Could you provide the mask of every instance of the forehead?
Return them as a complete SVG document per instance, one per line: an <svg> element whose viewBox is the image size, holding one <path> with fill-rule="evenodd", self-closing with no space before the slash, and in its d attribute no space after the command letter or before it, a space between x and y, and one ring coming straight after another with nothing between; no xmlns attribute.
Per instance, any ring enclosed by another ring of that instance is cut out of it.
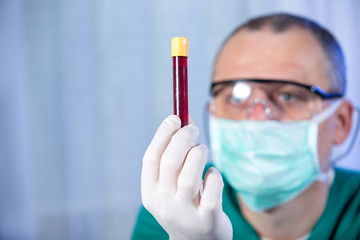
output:
<svg viewBox="0 0 360 240"><path fill-rule="evenodd" d="M328 74L326 68L328 61L320 44L308 30L297 27L293 27L284 32L276 33L268 28L254 31L245 29L241 30L229 39L220 52L214 67L213 81L219 81L238 78L264 78L294 81L310 85L317 85L326 90L329 88Z"/></svg>

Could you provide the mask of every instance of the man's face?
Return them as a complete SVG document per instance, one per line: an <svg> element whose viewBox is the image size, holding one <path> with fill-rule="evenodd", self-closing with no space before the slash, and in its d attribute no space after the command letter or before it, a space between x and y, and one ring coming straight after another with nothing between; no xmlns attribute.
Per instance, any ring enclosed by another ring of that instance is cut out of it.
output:
<svg viewBox="0 0 360 240"><path fill-rule="evenodd" d="M317 85L326 91L330 88L329 75L326 70L327 59L320 45L309 31L296 27L294 27L282 33L274 33L270 29L266 28L256 31L242 30L232 37L223 48L219 55L214 68L213 78L213 82L223 81L223 80L247 78L274 79L292 81L309 85ZM330 154L332 143L334 122L330 119L322 123L319 128L318 141L318 150L321 168L325 170L329 168L329 163L328 159ZM252 114L249 118L253 120L264 120L263 108L259 107Z"/></svg>

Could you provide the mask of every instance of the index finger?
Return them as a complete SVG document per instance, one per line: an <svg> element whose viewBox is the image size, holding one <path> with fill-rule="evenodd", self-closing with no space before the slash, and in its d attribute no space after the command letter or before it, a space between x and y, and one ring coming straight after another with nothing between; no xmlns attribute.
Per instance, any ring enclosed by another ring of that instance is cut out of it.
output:
<svg viewBox="0 0 360 240"><path fill-rule="evenodd" d="M142 192L145 192L147 188L152 191L152 188L157 184L159 176L160 160L162 155L170 141L175 132L181 127L181 122L180 118L175 115L170 115L160 125L144 155L143 160L142 173L141 184Z"/></svg>

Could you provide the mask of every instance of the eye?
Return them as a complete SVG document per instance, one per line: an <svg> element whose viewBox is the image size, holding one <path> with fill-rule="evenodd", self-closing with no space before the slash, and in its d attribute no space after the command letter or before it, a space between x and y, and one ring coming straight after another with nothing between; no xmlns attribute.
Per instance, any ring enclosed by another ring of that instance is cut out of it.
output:
<svg viewBox="0 0 360 240"><path fill-rule="evenodd" d="M283 92L282 94L281 92L279 96L281 101L287 102L291 102L295 101L297 97L295 96L297 95L287 92Z"/></svg>
<svg viewBox="0 0 360 240"><path fill-rule="evenodd" d="M234 95L232 95L228 97L228 101L232 104L235 104L236 105L241 103L244 102L245 99L240 97L233 94Z"/></svg>

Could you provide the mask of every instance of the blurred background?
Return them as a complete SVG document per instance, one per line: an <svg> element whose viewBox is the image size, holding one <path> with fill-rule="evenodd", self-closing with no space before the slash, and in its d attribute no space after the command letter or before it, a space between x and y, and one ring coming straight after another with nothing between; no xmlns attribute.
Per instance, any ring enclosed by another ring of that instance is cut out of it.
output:
<svg viewBox="0 0 360 240"><path fill-rule="evenodd" d="M171 38L177 36L189 37L189 108L191 117L202 130L199 142L204 142L203 112L207 99L212 64L219 45L234 28L249 18L263 14L281 11L299 14L314 19L334 33L342 45L346 55L348 70L348 99L360 106L360 69L357 65L360 54L360 32L358 27L360 7L360 1L350 0L181 0L0 0L0 239L87 239L129 239L136 219L136 215L141 203L140 192L140 176L142 155L161 121L172 112L172 81ZM360 140L358 136L352 154L338 164L343 167L360 171Z"/></svg>

